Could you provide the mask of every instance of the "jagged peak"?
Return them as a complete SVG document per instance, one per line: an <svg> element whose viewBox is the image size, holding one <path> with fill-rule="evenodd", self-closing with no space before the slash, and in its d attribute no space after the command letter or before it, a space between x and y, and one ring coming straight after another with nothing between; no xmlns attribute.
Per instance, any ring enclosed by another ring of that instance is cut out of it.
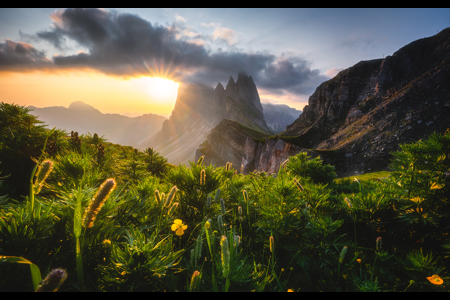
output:
<svg viewBox="0 0 450 300"><path fill-rule="evenodd" d="M216 91L221 91L225 90L222 84L219 82L216 87L215 90Z"/></svg>
<svg viewBox="0 0 450 300"><path fill-rule="evenodd" d="M236 84L248 81L250 78L245 72L241 71L238 74L238 78L236 82Z"/></svg>
<svg viewBox="0 0 450 300"><path fill-rule="evenodd" d="M230 75L229 81L228 82L227 87L231 85L235 85L235 82L232 76Z"/></svg>

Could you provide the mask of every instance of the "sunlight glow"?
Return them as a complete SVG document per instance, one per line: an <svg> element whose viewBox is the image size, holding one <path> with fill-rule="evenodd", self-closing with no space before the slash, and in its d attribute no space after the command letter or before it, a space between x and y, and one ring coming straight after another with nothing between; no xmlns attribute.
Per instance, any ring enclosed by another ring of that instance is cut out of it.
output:
<svg viewBox="0 0 450 300"><path fill-rule="evenodd" d="M142 77L137 79L136 79L142 86L150 96L153 101L166 102L175 102L177 96L179 84L167 79L156 77Z"/></svg>

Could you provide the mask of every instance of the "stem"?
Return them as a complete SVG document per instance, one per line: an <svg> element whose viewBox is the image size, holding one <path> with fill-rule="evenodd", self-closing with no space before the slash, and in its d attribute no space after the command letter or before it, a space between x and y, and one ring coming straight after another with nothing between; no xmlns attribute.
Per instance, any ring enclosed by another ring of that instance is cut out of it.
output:
<svg viewBox="0 0 450 300"><path fill-rule="evenodd" d="M78 284L81 291L84 292L84 276L83 269L82 256L80 244L80 238L77 238L76 241L76 264L78 280Z"/></svg>
<svg viewBox="0 0 450 300"><path fill-rule="evenodd" d="M215 280L214 262L214 260L213 253L211 249L211 244L209 235L208 228L205 228L205 230L208 246L210 254L212 266L212 275L213 287L213 291L216 292L218 291L217 286L217 284Z"/></svg>
<svg viewBox="0 0 450 300"><path fill-rule="evenodd" d="M77 201L74 210L74 234L76 241L76 265L78 281L78 284L81 291L84 291L84 279L82 259L82 255L80 238L83 237L83 242L84 238L84 230L82 236L82 226L81 203L82 199L81 184L78 188L76 198L77 196Z"/></svg>

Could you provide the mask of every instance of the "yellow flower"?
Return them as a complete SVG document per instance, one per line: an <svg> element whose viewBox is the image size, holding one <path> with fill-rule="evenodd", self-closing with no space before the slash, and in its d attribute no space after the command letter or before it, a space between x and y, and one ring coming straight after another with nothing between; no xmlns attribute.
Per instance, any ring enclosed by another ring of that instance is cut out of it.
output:
<svg viewBox="0 0 450 300"><path fill-rule="evenodd" d="M184 225L182 221L183 220L177 219L175 221L174 219L174 224L172 224L171 229L173 231L175 231L176 235L180 236L184 234L184 230L188 229L187 228L187 225Z"/></svg>
<svg viewBox="0 0 450 300"><path fill-rule="evenodd" d="M287 292L295 292L291 289L288 289Z"/></svg>
<svg viewBox="0 0 450 300"><path fill-rule="evenodd" d="M435 182L435 184L434 182L430 188L431 189L440 189L445 185L440 185Z"/></svg>
<svg viewBox="0 0 450 300"><path fill-rule="evenodd" d="M443 279L442 279L437 275L433 275L431 276L426 278L431 282L431 283L437 285L441 285L443 283Z"/></svg>
<svg viewBox="0 0 450 300"><path fill-rule="evenodd" d="M205 223L205 227L208 228L210 228L210 224L207 220Z"/></svg>
<svg viewBox="0 0 450 300"><path fill-rule="evenodd" d="M360 265L362 260L360 259L359 259L356 260Z"/></svg>

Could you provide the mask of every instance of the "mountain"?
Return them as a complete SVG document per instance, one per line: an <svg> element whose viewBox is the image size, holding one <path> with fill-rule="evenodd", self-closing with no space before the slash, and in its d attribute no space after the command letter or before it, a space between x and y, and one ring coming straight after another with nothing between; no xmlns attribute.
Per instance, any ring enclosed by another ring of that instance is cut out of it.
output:
<svg viewBox="0 0 450 300"><path fill-rule="evenodd" d="M270 129L275 133L279 133L286 130L286 127L294 122L298 118L302 111L290 107L284 104L276 104L264 103L262 104L264 115L265 120Z"/></svg>
<svg viewBox="0 0 450 300"><path fill-rule="evenodd" d="M223 166L230 161L235 169L239 169L242 161L242 155L245 151L244 148L248 140L261 139L269 137L269 135L260 131L258 131L243 125L239 122L223 119L219 124L210 131L205 141L200 145L195 154L195 162L202 156L205 156L203 161L206 165L213 164L219 166ZM251 168L251 165L246 167Z"/></svg>
<svg viewBox="0 0 450 300"><path fill-rule="evenodd" d="M79 134L96 133L100 136L104 136L109 142L136 147L135 146L140 142L147 137L159 131L166 118L155 114L145 114L141 116L132 118L118 114L104 114L93 107L80 101L77 101L70 104L69 108L58 106L39 108L31 106L32 110L30 113L37 116L39 120L45 122L49 128L55 127L69 131L77 131Z"/></svg>
<svg viewBox="0 0 450 300"><path fill-rule="evenodd" d="M274 138L263 141L249 141L243 156L247 156L252 153L259 153L251 163L258 162L260 171L268 171L268 161L277 161L278 165L271 169L276 171L284 157L288 156L285 151L269 149L269 144L279 144L278 149L291 148L290 152L294 154L309 148L311 155L321 155L326 163L334 164L339 175L344 176L386 169L392 157L390 153L399 149L398 144L421 140L433 132L444 133L450 125L450 27L435 35L415 41L401 48L392 55L385 58L359 62L353 66L340 72L333 78L319 85L312 95L299 118ZM260 151L266 147L268 151Z"/></svg>
<svg viewBox="0 0 450 300"><path fill-rule="evenodd" d="M225 119L237 122L246 127L264 133L273 133L265 121L262 107L257 89L251 77L240 71L236 82L231 75L226 88L220 83L214 88L197 83L188 85L184 90L179 92L177 98L175 106L169 119L164 122L159 132L138 144L140 148L151 147L165 157L173 164L184 163L194 160L197 148L206 140L208 135L213 128Z"/></svg>

